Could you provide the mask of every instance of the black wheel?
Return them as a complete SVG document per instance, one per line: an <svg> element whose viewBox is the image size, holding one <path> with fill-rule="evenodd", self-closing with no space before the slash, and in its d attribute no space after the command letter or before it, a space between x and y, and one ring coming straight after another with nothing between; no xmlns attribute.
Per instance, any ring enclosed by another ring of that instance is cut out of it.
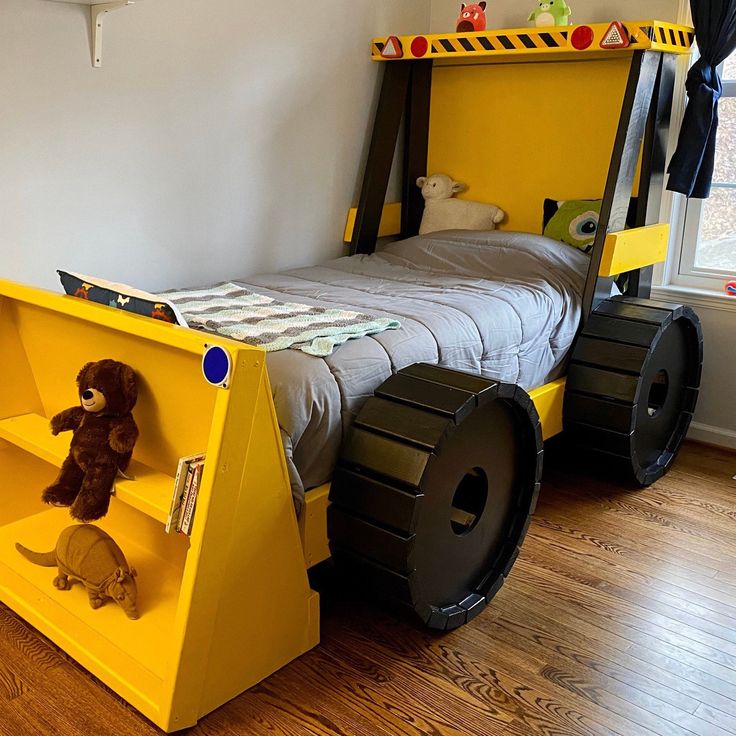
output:
<svg viewBox="0 0 736 736"><path fill-rule="evenodd" d="M564 431L586 452L591 451L607 459L628 477L642 486L647 486L659 479L670 467L686 435L697 402L703 363L703 339L699 318L688 306L665 304L627 297L616 297L602 303L590 317L574 349L568 376L564 408Z"/></svg>
<svg viewBox="0 0 736 736"><path fill-rule="evenodd" d="M357 580L380 594L410 606L429 627L442 630L455 628L474 618L498 591L517 557L537 500L542 469L543 447L539 418L530 397L518 387L426 364L418 364L400 371L385 382L362 409L343 445L340 462L332 482L328 523L333 558Z"/></svg>

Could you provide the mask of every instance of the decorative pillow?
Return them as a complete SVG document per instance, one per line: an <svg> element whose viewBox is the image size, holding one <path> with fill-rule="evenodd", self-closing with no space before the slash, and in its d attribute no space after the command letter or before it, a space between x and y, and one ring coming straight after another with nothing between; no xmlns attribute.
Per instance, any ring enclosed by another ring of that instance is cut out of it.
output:
<svg viewBox="0 0 736 736"><path fill-rule="evenodd" d="M602 200L576 200L558 201L546 198L544 205L544 235L553 239L558 240L579 249L588 254L592 251L593 246L598 227Z"/></svg>
<svg viewBox="0 0 736 736"><path fill-rule="evenodd" d="M172 304L156 295L145 292L124 284L115 283L104 280L75 273L58 270L60 280L66 294L143 316L154 318L165 322L187 326L186 322L177 308Z"/></svg>

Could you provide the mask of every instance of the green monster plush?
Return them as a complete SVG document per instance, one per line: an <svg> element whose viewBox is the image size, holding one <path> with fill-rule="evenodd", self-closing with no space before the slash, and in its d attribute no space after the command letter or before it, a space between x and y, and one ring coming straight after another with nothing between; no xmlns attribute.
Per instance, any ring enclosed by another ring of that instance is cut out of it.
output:
<svg viewBox="0 0 736 736"><path fill-rule="evenodd" d="M548 200L545 204L546 209L551 205L556 205L557 209L551 217L544 228L544 235L548 237L565 243L588 253L592 250L598 226L602 202L601 200L573 200L558 202Z"/></svg>
<svg viewBox="0 0 736 736"><path fill-rule="evenodd" d="M528 21L534 21L537 27L565 26L569 25L569 20L572 13L571 9L567 4L566 0L540 0L536 9L529 16Z"/></svg>

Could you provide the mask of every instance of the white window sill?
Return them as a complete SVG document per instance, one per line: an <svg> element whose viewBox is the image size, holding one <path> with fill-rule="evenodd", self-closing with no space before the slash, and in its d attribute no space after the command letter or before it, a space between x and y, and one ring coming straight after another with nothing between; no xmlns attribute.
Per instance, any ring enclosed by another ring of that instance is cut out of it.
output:
<svg viewBox="0 0 736 736"><path fill-rule="evenodd" d="M681 286L667 285L652 288L652 299L667 302L682 302L694 307L699 307L718 310L736 312L736 298L715 291Z"/></svg>

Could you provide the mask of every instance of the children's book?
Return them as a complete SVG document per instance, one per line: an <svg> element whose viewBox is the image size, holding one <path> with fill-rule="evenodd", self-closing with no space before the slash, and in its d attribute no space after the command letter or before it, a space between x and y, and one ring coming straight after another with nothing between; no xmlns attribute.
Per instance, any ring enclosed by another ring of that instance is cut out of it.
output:
<svg viewBox="0 0 736 736"><path fill-rule="evenodd" d="M192 526L199 488L201 484L201 479L204 466L204 460L193 462L190 466L191 478L184 503L183 510L178 530L182 533L187 535L191 535Z"/></svg>
<svg viewBox="0 0 736 736"><path fill-rule="evenodd" d="M179 519L181 506L184 499L189 468L191 464L203 460L205 456L204 452L198 454L180 458L178 465L170 507L165 528L167 534L175 531Z"/></svg>

